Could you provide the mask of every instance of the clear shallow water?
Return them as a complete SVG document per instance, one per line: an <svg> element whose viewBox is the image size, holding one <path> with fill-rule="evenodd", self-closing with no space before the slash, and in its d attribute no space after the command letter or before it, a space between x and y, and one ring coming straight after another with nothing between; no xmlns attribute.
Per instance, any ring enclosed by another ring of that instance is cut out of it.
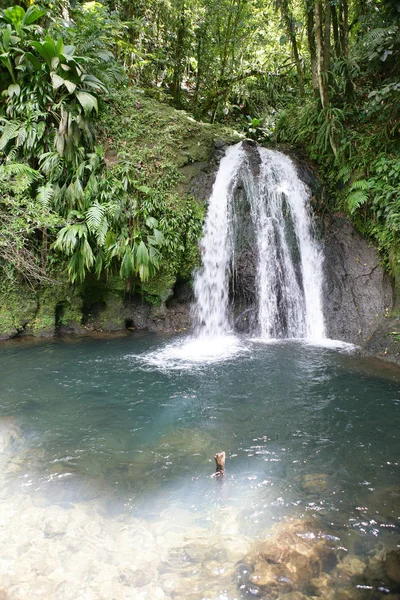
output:
<svg viewBox="0 0 400 600"><path fill-rule="evenodd" d="M0 505L0 557L0 581L11 598L227 598L248 597L235 580L237 565L251 549L254 541L268 538L275 523L312 517L325 534L337 538L337 543L362 559L399 544L399 441L400 384L395 371L380 363L356 357L346 348L341 350L291 341L270 344L231 338L224 355L214 340L201 363L190 339L192 358L184 353L186 340L137 335L114 339L94 339L3 345L0 349L1 386L0 417L13 417L12 427L21 432L3 453ZM227 469L223 480L212 478L215 451L227 452ZM373 591L359 589L357 598L380 598L376 583ZM191 550L181 555L189 543Z"/></svg>

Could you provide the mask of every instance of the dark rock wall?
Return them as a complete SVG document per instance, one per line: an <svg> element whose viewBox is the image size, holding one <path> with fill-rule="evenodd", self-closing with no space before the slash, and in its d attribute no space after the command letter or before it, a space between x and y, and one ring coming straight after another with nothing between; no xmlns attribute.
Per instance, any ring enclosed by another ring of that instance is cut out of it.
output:
<svg viewBox="0 0 400 600"><path fill-rule="evenodd" d="M391 282L389 277L383 270L377 250L364 239L343 216L335 216L325 223L324 262L324 313L328 337L361 345L365 344L385 314L389 314L393 304L393 295Z"/></svg>

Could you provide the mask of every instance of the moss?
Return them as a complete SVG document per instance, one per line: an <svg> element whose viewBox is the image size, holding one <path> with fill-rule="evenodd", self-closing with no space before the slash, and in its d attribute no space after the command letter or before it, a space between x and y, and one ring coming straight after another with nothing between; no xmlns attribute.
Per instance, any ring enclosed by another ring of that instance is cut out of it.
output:
<svg viewBox="0 0 400 600"><path fill-rule="evenodd" d="M215 143L218 139L222 144L237 143L241 138L240 134L226 127L197 122L184 111L178 111L145 95L142 90L130 88L123 93L112 96L107 106L101 113L99 124L99 136L105 152L106 164L112 168L118 161L118 155L124 155L137 168L139 173L161 191L167 193L177 193L178 199L186 197L188 190L188 181L195 179L202 167L209 162L215 152Z"/></svg>
<svg viewBox="0 0 400 600"><path fill-rule="evenodd" d="M118 331L125 328L124 307L123 297L119 294L110 292L106 297L104 310L100 312L96 327L108 331Z"/></svg>
<svg viewBox="0 0 400 600"><path fill-rule="evenodd" d="M46 286L40 289L38 293L38 309L35 318L29 328L33 334L39 336L51 336L61 327L77 332L81 331L82 309L82 301L80 295L81 290L67 284L63 285Z"/></svg>
<svg viewBox="0 0 400 600"><path fill-rule="evenodd" d="M80 333L84 331L84 327L82 326L83 310L83 303L82 298L78 294L78 290L71 290L66 294L65 299L57 304L55 310L55 324L56 328L64 332Z"/></svg>
<svg viewBox="0 0 400 600"><path fill-rule="evenodd" d="M20 332L29 327L30 323L32 323L36 315L38 303L37 297L34 291L26 286L19 285L15 282L5 282L0 289L0 336L6 338L15 336Z"/></svg>
<svg viewBox="0 0 400 600"><path fill-rule="evenodd" d="M118 153L125 150L133 160L144 160L143 169L147 168L147 161L158 160L158 167L162 169L168 164L179 168L190 163L208 161L216 139L221 139L228 143L234 143L240 140L240 134L226 127L197 122L184 111L178 111L145 95L142 90L130 88L122 94L115 94L102 114L100 125L101 135L108 159L111 163L116 160Z"/></svg>
<svg viewBox="0 0 400 600"><path fill-rule="evenodd" d="M53 288L50 287L43 289L39 295L38 308L35 318L31 326L32 332L36 335L50 335L54 334L56 325L56 308L60 301L59 290L55 287Z"/></svg>

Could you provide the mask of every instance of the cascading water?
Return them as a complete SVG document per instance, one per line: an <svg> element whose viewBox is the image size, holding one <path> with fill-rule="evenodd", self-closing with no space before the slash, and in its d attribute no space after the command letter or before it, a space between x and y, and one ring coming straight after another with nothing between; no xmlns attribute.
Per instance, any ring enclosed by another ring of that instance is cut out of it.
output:
<svg viewBox="0 0 400 600"><path fill-rule="evenodd" d="M226 334L230 330L228 314L229 295L228 291L229 275L229 267L233 251L232 210L232 198L240 176L240 169L245 157L242 144L229 147L221 162L209 202L207 217L204 229L204 234L200 245L201 250L203 267L196 276L194 287L196 300L195 311L195 316L197 323L197 332L206 335L218 336Z"/></svg>
<svg viewBox="0 0 400 600"><path fill-rule="evenodd" d="M229 285L230 275L235 272L235 241L240 223L235 217L234 208L238 187L243 188L250 210L257 257L256 290L257 301L256 313L252 333L264 338L300 338L323 339L325 335L322 307L322 254L314 235L312 217L307 205L311 193L298 176L294 165L290 158L279 152L261 148L252 148L257 154L257 168L255 169L242 143L229 148L220 165L210 199L204 233L201 245L203 266L195 278L195 314L197 334L201 336L218 336L228 334L233 327L229 318Z"/></svg>

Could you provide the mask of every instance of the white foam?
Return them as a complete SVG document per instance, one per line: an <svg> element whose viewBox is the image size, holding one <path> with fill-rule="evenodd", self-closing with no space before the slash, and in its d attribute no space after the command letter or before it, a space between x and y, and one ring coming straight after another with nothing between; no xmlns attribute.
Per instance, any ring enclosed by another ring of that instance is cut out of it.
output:
<svg viewBox="0 0 400 600"><path fill-rule="evenodd" d="M141 361L146 364L161 369L189 369L205 365L226 361L248 352L249 349L240 338L234 335L222 335L220 336L203 336L181 339L166 346L160 350L144 354L139 357Z"/></svg>
<svg viewBox="0 0 400 600"><path fill-rule="evenodd" d="M354 344L338 340L327 338L322 339L302 338L274 338L252 337L254 338L249 338L252 343L266 345L278 345L295 343L303 345L303 346L318 347L343 351L350 353L357 350L358 346Z"/></svg>
<svg viewBox="0 0 400 600"><path fill-rule="evenodd" d="M316 340L311 339L303 340L306 345L338 350L341 351L345 351L350 353L357 350L358 346L354 344L346 342L340 340L336 340L328 338L323 339L314 339Z"/></svg>

